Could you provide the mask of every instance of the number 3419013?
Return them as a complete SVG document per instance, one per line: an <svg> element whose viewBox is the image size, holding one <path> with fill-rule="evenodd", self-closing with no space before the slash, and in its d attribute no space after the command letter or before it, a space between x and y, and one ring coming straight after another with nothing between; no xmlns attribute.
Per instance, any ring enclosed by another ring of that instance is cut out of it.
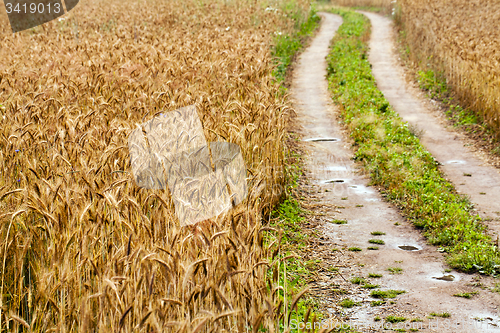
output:
<svg viewBox="0 0 500 333"><path fill-rule="evenodd" d="M60 3L55 3L51 5L50 3L46 4L42 3L37 3L39 4L33 3L27 4L25 3L21 5L18 3L14 6L10 3L5 3L8 14L15 12L16 13L23 13L27 14L29 13L33 14L38 13L38 14L47 13L56 13L56 14L61 12L61 7Z"/></svg>

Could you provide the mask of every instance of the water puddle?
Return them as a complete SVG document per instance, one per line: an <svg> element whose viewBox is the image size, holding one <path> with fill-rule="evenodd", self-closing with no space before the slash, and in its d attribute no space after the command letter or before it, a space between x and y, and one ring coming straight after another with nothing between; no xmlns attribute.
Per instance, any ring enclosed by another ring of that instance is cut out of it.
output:
<svg viewBox="0 0 500 333"><path fill-rule="evenodd" d="M444 164L466 164L466 161L460 160L451 160L444 162Z"/></svg>
<svg viewBox="0 0 500 333"><path fill-rule="evenodd" d="M409 245L401 245L397 247L399 248L406 251L416 251L420 250L420 248L415 246Z"/></svg>
<svg viewBox="0 0 500 333"><path fill-rule="evenodd" d="M322 184L326 184L339 183L344 183L349 180L345 179L327 179L329 180L325 180L321 181Z"/></svg>
<svg viewBox="0 0 500 333"><path fill-rule="evenodd" d="M360 195L371 195L375 193L374 190L371 189L363 185L352 185L354 186L350 186L350 187L355 194Z"/></svg>
<svg viewBox="0 0 500 333"><path fill-rule="evenodd" d="M480 327L485 331L493 330L497 330L499 325L499 321L498 316L491 313L475 313L471 316L473 320L478 322L481 324L477 324L476 327Z"/></svg>
<svg viewBox="0 0 500 333"><path fill-rule="evenodd" d="M335 142L342 141L338 138L328 137L324 138L315 138L303 139L303 141L308 142Z"/></svg>
<svg viewBox="0 0 500 333"><path fill-rule="evenodd" d="M444 275L440 277L431 277L434 279L438 280L451 282L455 280L455 276L454 275L448 274L449 275Z"/></svg>

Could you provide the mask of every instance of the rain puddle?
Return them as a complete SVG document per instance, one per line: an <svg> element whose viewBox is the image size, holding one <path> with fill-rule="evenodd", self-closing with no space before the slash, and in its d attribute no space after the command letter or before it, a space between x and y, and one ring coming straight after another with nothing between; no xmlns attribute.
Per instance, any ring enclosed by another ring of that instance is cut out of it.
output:
<svg viewBox="0 0 500 333"><path fill-rule="evenodd" d="M499 320L494 317L499 317L490 313L474 313L473 316L473 320L474 320L480 323L475 325L476 327L480 327L485 331L493 330L497 330L499 325Z"/></svg>
<svg viewBox="0 0 500 333"><path fill-rule="evenodd" d="M375 193L374 190L371 189L363 185L354 185L349 187L358 195L370 195Z"/></svg>
<svg viewBox="0 0 500 333"><path fill-rule="evenodd" d="M334 180L329 180L325 182L327 183L344 183L345 181L341 179L336 179Z"/></svg>
<svg viewBox="0 0 500 333"><path fill-rule="evenodd" d="M324 184L337 183L344 183L348 180L342 179L327 179L329 180L324 180L320 182Z"/></svg>
<svg viewBox="0 0 500 333"><path fill-rule="evenodd" d="M417 251L421 249L415 246L409 245L401 245L397 247L399 248L406 251Z"/></svg>
<svg viewBox="0 0 500 333"><path fill-rule="evenodd" d="M444 275L440 277L432 277L432 278L437 280L446 281L450 282L455 280L455 276L454 276L450 274L446 275Z"/></svg>
<svg viewBox="0 0 500 333"><path fill-rule="evenodd" d="M336 142L341 140L339 138L327 137L325 138L315 138L303 139L303 141L308 142Z"/></svg>
<svg viewBox="0 0 500 333"><path fill-rule="evenodd" d="M448 161L447 161L443 164L466 164L466 161L460 160L450 160Z"/></svg>

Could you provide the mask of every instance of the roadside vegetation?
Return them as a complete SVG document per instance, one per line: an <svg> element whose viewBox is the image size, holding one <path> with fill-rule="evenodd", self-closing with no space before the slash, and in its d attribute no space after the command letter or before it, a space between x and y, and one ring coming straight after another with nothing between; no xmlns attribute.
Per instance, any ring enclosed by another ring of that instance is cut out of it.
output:
<svg viewBox="0 0 500 333"><path fill-rule="evenodd" d="M305 261L301 255L308 245L310 235L305 233L302 226L307 212L302 209L299 201L294 194L301 172L301 161L300 156L290 150L287 160L284 200L271 215L270 226L277 231L266 238L266 243L275 244L276 259L279 263L276 270L268 270L268 279L278 279L278 285L283 288L277 291L283 306L283 317L277 328L281 331L288 329L291 318L304 323L313 322L321 320L322 314L318 312L318 302L312 296L307 293L307 284L313 280L313 273L317 268L317 263L313 260Z"/></svg>
<svg viewBox="0 0 500 333"><path fill-rule="evenodd" d="M301 252L305 250L308 244L310 235L304 232L302 224L305 220L304 216L308 213L301 208L300 200L296 195L296 190L298 186L298 181L302 171L302 163L300 155L294 151L292 146L287 146L282 201L272 213L270 226L278 231L267 238L266 243L276 244L277 258L280 262L277 271L268 270L269 277L278 277L278 285L283 287L277 292L283 307L282 318L276 328L280 332L291 328L291 332L297 331L289 326L290 320L294 319L304 323L313 323L321 320L322 314L318 312L318 303L313 296L307 293L307 284L313 280L313 273L317 268L317 263L313 260L307 261L302 258ZM272 51L275 67L273 74L280 85L282 95L289 83L287 79L293 59L305 45L307 38L312 36L314 32L319 26L320 19L312 3L309 14L304 21L300 16L293 19L297 22L294 31L290 34L277 34L274 41L274 46ZM343 224L348 222L341 220L335 220L331 223ZM289 137L289 143L295 139Z"/></svg>
<svg viewBox="0 0 500 333"><path fill-rule="evenodd" d="M421 228L431 244L437 245L448 254L447 260L451 267L467 272L476 271L495 275L499 270L500 258L496 245L487 235L479 217L472 212L472 205L464 196L457 194L452 185L443 178L438 169L437 163L419 142L417 135L398 116L376 86L367 57L368 48L366 43L369 38L370 28L369 21L362 15L345 9L333 9L332 12L341 15L344 21L333 41L328 59L329 86L334 100L340 107L343 120L353 140L356 151L355 159L363 164L372 176L372 184L382 187L387 198L397 204L417 227Z"/></svg>

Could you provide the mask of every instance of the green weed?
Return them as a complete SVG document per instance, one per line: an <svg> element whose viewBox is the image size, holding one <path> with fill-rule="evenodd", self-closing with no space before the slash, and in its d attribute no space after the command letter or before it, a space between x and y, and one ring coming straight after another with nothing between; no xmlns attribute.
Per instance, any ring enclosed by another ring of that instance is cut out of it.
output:
<svg viewBox="0 0 500 333"><path fill-rule="evenodd" d="M373 284L364 284L362 287L362 288L367 289L375 289L380 287L379 285Z"/></svg>
<svg viewBox="0 0 500 333"><path fill-rule="evenodd" d="M443 75L441 74L437 74L431 70L425 71L417 71L417 78L420 88L426 90L431 98L437 97L442 95L448 92L448 90L445 81L442 79Z"/></svg>
<svg viewBox="0 0 500 333"><path fill-rule="evenodd" d="M377 298L385 299L390 298L394 298L399 295L404 293L407 291L401 290L384 290L386 291L379 290L375 290L370 293L370 297Z"/></svg>
<svg viewBox="0 0 500 333"><path fill-rule="evenodd" d="M355 306L359 306L359 302L355 302L352 300L348 298L346 299L345 299L340 302L339 301L339 305L345 308L351 308Z"/></svg>
<svg viewBox="0 0 500 333"><path fill-rule="evenodd" d="M402 268L398 267L390 267L386 269L390 272L390 274L396 275L394 274L402 274L403 270Z"/></svg>
<svg viewBox="0 0 500 333"><path fill-rule="evenodd" d="M380 306L386 303L386 302L381 300L379 301L372 301L370 304L371 307Z"/></svg>
<svg viewBox="0 0 500 333"><path fill-rule="evenodd" d="M344 295L348 293L346 290L337 288L335 288L330 291L333 293L339 295Z"/></svg>
<svg viewBox="0 0 500 333"><path fill-rule="evenodd" d="M450 313L445 312L443 313L437 313L433 312L428 315L431 317L438 317L447 318L451 317Z"/></svg>
<svg viewBox="0 0 500 333"><path fill-rule="evenodd" d="M358 277L355 277L349 281L354 284L359 284L357 285L361 284L366 283L366 280L364 278Z"/></svg>
<svg viewBox="0 0 500 333"><path fill-rule="evenodd" d="M383 275L382 274L374 273L369 273L368 276L370 278L381 278Z"/></svg>
<svg viewBox="0 0 500 333"><path fill-rule="evenodd" d="M466 298L469 299L473 297L471 296L478 294L478 292L465 292L463 293L458 293L453 295L453 296L458 297Z"/></svg>
<svg viewBox="0 0 500 333"><path fill-rule="evenodd" d="M404 317L400 317L389 315L391 316L387 316L385 319L386 322L395 323L403 322L407 320L408 319Z"/></svg>

